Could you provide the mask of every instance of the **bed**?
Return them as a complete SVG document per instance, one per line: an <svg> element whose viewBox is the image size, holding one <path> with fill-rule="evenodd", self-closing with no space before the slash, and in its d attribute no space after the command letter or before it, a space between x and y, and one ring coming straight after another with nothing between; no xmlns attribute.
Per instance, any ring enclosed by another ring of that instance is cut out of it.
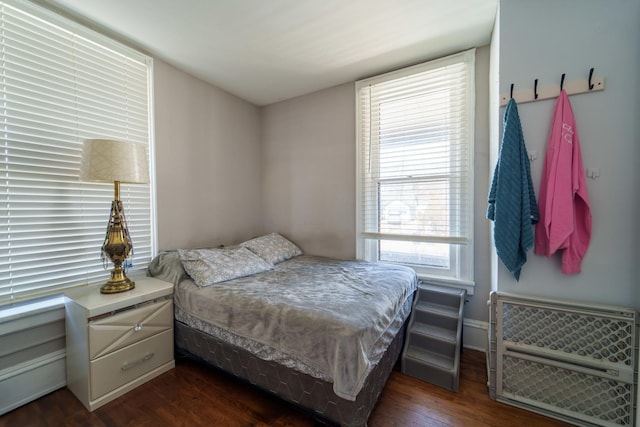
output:
<svg viewBox="0 0 640 427"><path fill-rule="evenodd" d="M364 426L403 348L405 323L410 313L417 279L414 271L405 267L350 260L338 260L302 254L298 247L277 233L271 233L230 248L168 251L160 254L149 265L149 275L175 283L175 339L177 351L215 366L309 411L322 420L346 426Z"/></svg>

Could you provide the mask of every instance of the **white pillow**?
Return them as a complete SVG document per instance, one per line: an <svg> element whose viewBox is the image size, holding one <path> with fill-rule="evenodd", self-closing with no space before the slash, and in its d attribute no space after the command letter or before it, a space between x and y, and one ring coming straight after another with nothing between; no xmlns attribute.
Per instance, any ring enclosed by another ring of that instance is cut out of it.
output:
<svg viewBox="0 0 640 427"><path fill-rule="evenodd" d="M177 249L182 263L185 270L198 286L202 287L225 281L266 271L272 269L273 265L267 262L246 248L243 247L224 249L195 249L191 250L181 249Z"/></svg>
<svg viewBox="0 0 640 427"><path fill-rule="evenodd" d="M241 247L246 247L269 263L274 264L284 261L304 253L294 244L282 236L276 233L272 233L267 235L255 238L247 241L240 244Z"/></svg>

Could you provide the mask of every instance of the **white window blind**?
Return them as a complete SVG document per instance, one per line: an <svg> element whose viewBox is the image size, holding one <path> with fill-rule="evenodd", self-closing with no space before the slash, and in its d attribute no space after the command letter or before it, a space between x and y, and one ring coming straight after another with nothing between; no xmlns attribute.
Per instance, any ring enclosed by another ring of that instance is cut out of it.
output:
<svg viewBox="0 0 640 427"><path fill-rule="evenodd" d="M58 292L67 288L108 279L109 273L102 264L100 251L105 235L113 193L113 184L87 183L78 181L82 140L89 138L107 138L145 144L150 148L150 80L152 63L150 58L39 7L25 2L0 2L0 304ZM121 195L134 247L133 269L144 269L155 251L151 185L123 185Z"/></svg>
<svg viewBox="0 0 640 427"><path fill-rule="evenodd" d="M470 282L472 273L473 201L473 184L474 54L472 50L460 54L357 82L358 122L358 256L369 260L393 262L414 266L419 273Z"/></svg>

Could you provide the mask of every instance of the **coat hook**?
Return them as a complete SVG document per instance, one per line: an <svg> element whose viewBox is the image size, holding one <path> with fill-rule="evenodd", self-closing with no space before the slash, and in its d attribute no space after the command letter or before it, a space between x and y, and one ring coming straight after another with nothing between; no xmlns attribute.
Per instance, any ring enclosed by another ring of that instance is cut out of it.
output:
<svg viewBox="0 0 640 427"><path fill-rule="evenodd" d="M588 89L591 90L594 88L594 84L592 84L592 78L594 70L594 68L591 68L589 72L588 85Z"/></svg>
<svg viewBox="0 0 640 427"><path fill-rule="evenodd" d="M514 84L512 83L510 87L510 97L512 100L513 96L513 92Z"/></svg>
<svg viewBox="0 0 640 427"><path fill-rule="evenodd" d="M534 99L538 99L538 95L539 97L537 90L538 83L538 79L535 79L534 84Z"/></svg>
<svg viewBox="0 0 640 427"><path fill-rule="evenodd" d="M565 73L563 73L561 77L560 90L561 91L563 90L563 86L565 77Z"/></svg>

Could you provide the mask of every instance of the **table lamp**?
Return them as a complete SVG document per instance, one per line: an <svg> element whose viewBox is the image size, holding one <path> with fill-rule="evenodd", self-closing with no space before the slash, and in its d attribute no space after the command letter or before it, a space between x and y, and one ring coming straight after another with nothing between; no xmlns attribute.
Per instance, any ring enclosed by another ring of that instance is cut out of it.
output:
<svg viewBox="0 0 640 427"><path fill-rule="evenodd" d="M101 182L114 182L114 199L111 205L111 213L107 228L105 239L102 246L102 257L106 267L106 258L110 259L114 266L111 272L110 279L100 288L100 292L106 294L117 293L132 290L136 283L128 278L123 264L131 252L133 248L120 195L120 183L148 183L148 167L147 150L144 144L104 139L86 139L83 144L80 174L80 179L84 181Z"/></svg>

